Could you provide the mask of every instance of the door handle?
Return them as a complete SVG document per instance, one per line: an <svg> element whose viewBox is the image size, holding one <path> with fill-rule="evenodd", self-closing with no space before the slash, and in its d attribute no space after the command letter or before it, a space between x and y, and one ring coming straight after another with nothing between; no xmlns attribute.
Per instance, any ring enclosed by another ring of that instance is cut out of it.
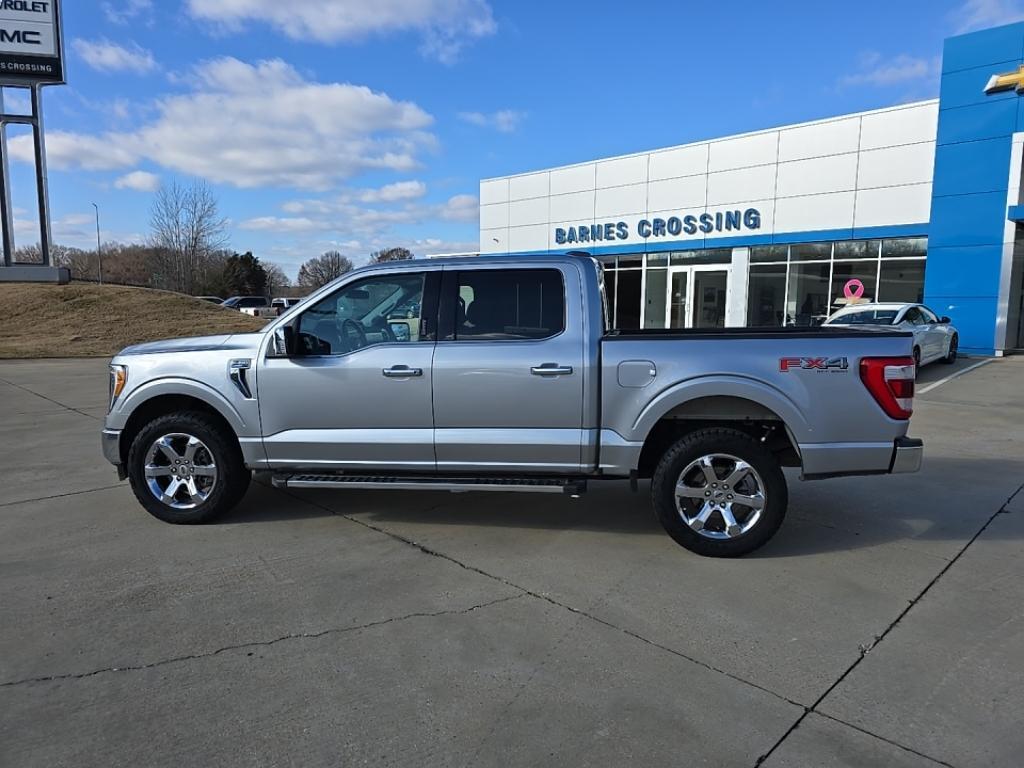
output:
<svg viewBox="0 0 1024 768"><path fill-rule="evenodd" d="M417 377L422 376L423 372L421 368L413 368L403 365L396 365L382 370L382 374L386 377L393 378L398 378Z"/></svg>
<svg viewBox="0 0 1024 768"><path fill-rule="evenodd" d="M573 368L570 366L560 366L556 364L545 364L540 366L531 367L531 374L539 376L548 376L569 375L573 373Z"/></svg>

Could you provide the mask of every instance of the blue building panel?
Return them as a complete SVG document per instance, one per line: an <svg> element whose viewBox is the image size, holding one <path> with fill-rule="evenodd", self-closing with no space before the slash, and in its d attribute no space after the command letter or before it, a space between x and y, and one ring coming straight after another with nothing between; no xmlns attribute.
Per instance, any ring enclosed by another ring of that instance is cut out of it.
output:
<svg viewBox="0 0 1024 768"><path fill-rule="evenodd" d="M941 145L1011 136L1016 131L1019 124L1019 112L1024 102L1020 99L996 99L989 102L954 108L942 111L937 138L937 144Z"/></svg>
<svg viewBox="0 0 1024 768"><path fill-rule="evenodd" d="M998 138L970 141L938 146L936 150L935 168L933 182L933 197L938 197L1000 191L1004 208L1009 175L1008 171L1012 144L1010 135ZM940 123L944 122L945 114L941 114Z"/></svg>
<svg viewBox="0 0 1024 768"><path fill-rule="evenodd" d="M1004 223L1006 214L1006 191L981 194L953 195L933 198L929 228L929 247L991 245L1002 244Z"/></svg>
<svg viewBox="0 0 1024 768"><path fill-rule="evenodd" d="M995 332L997 313L997 299L993 297L934 296L927 299L927 303L936 313L950 317L960 336L960 349L967 353L986 355L992 355L995 350Z"/></svg>
<svg viewBox="0 0 1024 768"><path fill-rule="evenodd" d="M946 74L1012 60L1024 58L1024 23L1017 23L958 36L947 39L944 44L942 70L944 80Z"/></svg>
<svg viewBox="0 0 1024 768"><path fill-rule="evenodd" d="M936 246L930 243L925 276L925 293L930 301L932 296L983 297L992 298L997 295L1002 259L1003 248L1002 244L979 246Z"/></svg>

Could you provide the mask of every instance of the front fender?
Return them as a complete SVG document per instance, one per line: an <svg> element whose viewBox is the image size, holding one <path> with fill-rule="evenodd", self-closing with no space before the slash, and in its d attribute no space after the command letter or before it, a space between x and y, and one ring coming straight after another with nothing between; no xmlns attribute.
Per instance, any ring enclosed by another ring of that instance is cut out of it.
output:
<svg viewBox="0 0 1024 768"><path fill-rule="evenodd" d="M107 418L107 427L114 429L123 429L131 415L142 404L156 397L167 395L193 397L207 404L225 418L237 435L245 435L253 428L248 426L243 416L230 401L214 388L197 380L180 377L163 377L148 381L134 389L122 400L117 403Z"/></svg>
<svg viewBox="0 0 1024 768"><path fill-rule="evenodd" d="M706 397L734 397L750 401L770 410L778 416L798 443L808 439L812 430L799 406L783 392L759 380L737 376L709 375L680 382L658 393L642 410L635 421L629 439L644 441L656 423L673 409L688 402Z"/></svg>

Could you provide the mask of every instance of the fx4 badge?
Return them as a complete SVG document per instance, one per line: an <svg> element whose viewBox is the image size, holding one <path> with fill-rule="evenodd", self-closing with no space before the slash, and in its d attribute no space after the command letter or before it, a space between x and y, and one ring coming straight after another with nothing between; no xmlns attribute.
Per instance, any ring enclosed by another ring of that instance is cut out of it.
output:
<svg viewBox="0 0 1024 768"><path fill-rule="evenodd" d="M784 373L793 370L808 370L828 372L846 372L849 368L848 357L782 357L779 362L779 370Z"/></svg>

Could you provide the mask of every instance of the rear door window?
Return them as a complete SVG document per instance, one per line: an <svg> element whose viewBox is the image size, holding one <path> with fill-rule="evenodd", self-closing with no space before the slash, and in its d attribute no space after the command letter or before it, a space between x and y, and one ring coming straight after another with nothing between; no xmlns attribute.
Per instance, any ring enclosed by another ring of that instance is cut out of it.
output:
<svg viewBox="0 0 1024 768"><path fill-rule="evenodd" d="M458 341L489 340L534 340L550 338L563 332L565 328L565 290L561 271L553 269L462 270L458 274L455 306L454 339Z"/></svg>

